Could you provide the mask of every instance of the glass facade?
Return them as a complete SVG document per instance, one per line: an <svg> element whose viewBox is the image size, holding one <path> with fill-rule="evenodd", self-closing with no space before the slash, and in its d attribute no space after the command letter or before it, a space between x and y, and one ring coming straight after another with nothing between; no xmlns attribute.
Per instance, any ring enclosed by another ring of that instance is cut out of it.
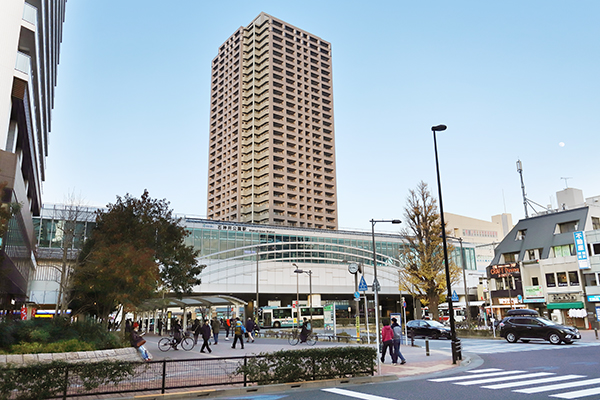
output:
<svg viewBox="0 0 600 400"><path fill-rule="evenodd" d="M186 245L191 245L200 252L200 258L211 260L225 260L256 261L256 252L258 248L260 260L272 260L290 263L332 264L362 263L373 266L372 237L370 233L330 231L299 229L295 232L286 232L286 228L279 228L275 231L266 226L264 230L253 225L219 223L206 220L198 221L187 220L186 226L190 233L186 240ZM382 239L382 235L376 234L377 265L396 265L402 242L400 236L389 235L389 240Z"/></svg>

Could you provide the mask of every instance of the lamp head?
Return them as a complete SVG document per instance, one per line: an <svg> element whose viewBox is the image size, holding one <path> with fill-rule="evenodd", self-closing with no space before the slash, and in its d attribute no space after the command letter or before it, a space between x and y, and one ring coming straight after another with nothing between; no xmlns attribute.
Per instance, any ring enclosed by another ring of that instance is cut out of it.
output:
<svg viewBox="0 0 600 400"><path fill-rule="evenodd" d="M304 273L304 270L297 268L294 270L294 273L301 274L299 273Z"/></svg>
<svg viewBox="0 0 600 400"><path fill-rule="evenodd" d="M401 220L395 219L396 220L392 220L391 223L394 224L401 224Z"/></svg>
<svg viewBox="0 0 600 400"><path fill-rule="evenodd" d="M440 125L434 126L430 129L435 132L447 130L447 126L442 124L443 125Z"/></svg>

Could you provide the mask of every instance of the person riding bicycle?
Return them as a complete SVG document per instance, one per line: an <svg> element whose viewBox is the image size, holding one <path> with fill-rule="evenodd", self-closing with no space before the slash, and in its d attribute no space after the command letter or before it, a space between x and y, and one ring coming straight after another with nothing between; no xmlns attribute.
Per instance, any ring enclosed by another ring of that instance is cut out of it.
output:
<svg viewBox="0 0 600 400"><path fill-rule="evenodd" d="M175 319L175 321L173 327L173 335L174 341L173 346L174 350L178 350L177 345L181 342L183 338L183 334L181 325L178 319Z"/></svg>
<svg viewBox="0 0 600 400"><path fill-rule="evenodd" d="M312 327L310 323L305 316L303 322L301 329L300 335L300 339L301 343L305 343L306 342L308 337L312 330Z"/></svg>

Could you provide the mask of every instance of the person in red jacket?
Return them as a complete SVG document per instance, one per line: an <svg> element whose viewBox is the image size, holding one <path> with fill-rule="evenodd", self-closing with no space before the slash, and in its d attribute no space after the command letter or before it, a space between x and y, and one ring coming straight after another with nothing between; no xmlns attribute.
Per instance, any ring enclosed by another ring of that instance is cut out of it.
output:
<svg viewBox="0 0 600 400"><path fill-rule="evenodd" d="M381 333L381 339L383 344L382 351L381 362L384 363L387 350L389 349L390 356L393 363L394 359L394 355L393 340L394 336L392 328L390 326L389 320L383 320L383 327Z"/></svg>

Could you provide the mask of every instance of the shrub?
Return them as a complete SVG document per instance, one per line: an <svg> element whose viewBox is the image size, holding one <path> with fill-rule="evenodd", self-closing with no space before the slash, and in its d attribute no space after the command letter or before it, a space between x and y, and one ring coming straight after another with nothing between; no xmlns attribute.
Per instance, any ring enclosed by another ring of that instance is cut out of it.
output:
<svg viewBox="0 0 600 400"><path fill-rule="evenodd" d="M81 393L92 390L100 385L112 382L117 384L133 376L135 367L134 363L107 361L92 363L69 364L63 361L54 361L50 363L37 364L22 366L14 366L10 365L0 369L0 400L5 400L12 398L19 400L32 399L44 399L54 397L65 390L65 379L67 368L69 379L67 387L77 382L81 384L79 391ZM12 397L15 393L17 397Z"/></svg>
<svg viewBox="0 0 600 400"><path fill-rule="evenodd" d="M234 374L244 374L249 382L256 382L260 385L326 379L371 375L374 371L376 352L372 347L346 346L342 347L321 348L301 350L286 350L273 353L262 353L255 358L248 359L245 365L239 365Z"/></svg>

